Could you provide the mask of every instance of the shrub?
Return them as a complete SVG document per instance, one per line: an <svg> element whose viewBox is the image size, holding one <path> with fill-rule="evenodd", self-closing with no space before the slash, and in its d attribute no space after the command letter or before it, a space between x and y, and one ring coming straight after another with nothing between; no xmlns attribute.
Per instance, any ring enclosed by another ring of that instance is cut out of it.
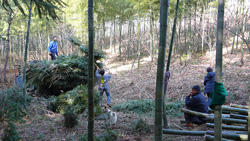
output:
<svg viewBox="0 0 250 141"><path fill-rule="evenodd" d="M72 113L72 110L68 109L65 110L67 111L63 114L64 118L64 126L67 128L72 128L78 124L77 119L78 119L77 114L76 115L73 111Z"/></svg>
<svg viewBox="0 0 250 141"><path fill-rule="evenodd" d="M71 109L73 113L80 114L87 110L88 104L88 90L87 85L83 86L82 84L74 89L63 94L57 97L53 97L49 99L50 101L50 105L49 103L48 109L52 110L54 112L65 114L66 110L67 109ZM98 114L101 112L99 104L101 99L100 98L99 94L96 90L94 94L94 98L95 110L96 114Z"/></svg>
<svg viewBox="0 0 250 141"><path fill-rule="evenodd" d="M110 129L106 129L106 132L101 133L100 135L96 137L96 140L99 141L113 141L117 140L119 136L118 135L116 132Z"/></svg>
<svg viewBox="0 0 250 141"><path fill-rule="evenodd" d="M141 132L145 133L149 133L151 130L151 128L149 124L145 121L142 120L144 119L139 118L141 119L139 119L135 122L132 123L133 128L134 132L138 132L143 133Z"/></svg>
<svg viewBox="0 0 250 141"><path fill-rule="evenodd" d="M25 97L22 90L14 88L11 88L6 90L0 91L0 121L2 121L3 123L4 120L17 122L18 121L22 121L22 119L25 115L26 117L25 106ZM31 101L32 99L33 98L28 95L26 95L26 102L27 106Z"/></svg>
<svg viewBox="0 0 250 141"><path fill-rule="evenodd" d="M117 111L120 112L118 111L126 112L130 112L130 111L141 114L150 112L154 110L154 107L155 105L153 101L149 99L144 99L146 100L134 100L128 101L122 104L113 106L113 110Z"/></svg>
<svg viewBox="0 0 250 141"><path fill-rule="evenodd" d="M17 131L16 132L16 127L14 123L10 122L9 121L8 125L4 130L4 134L2 138L3 141L16 141L20 139L20 137Z"/></svg>
<svg viewBox="0 0 250 141"><path fill-rule="evenodd" d="M87 81L88 75L88 46L84 45L78 40L74 38L70 38L69 41L78 46L79 46L80 50L86 55L84 56L80 56L74 55L66 56L62 55L57 58L56 60L50 61L41 61L30 63L27 68L27 81L30 86L34 86L34 88L38 90L39 94L46 97L53 95L57 96L61 94L62 92L66 92L73 89L77 86L81 84L87 84L88 80ZM100 60L105 57L105 53L102 51L98 50L94 50L94 62L100 67L103 65L95 62L98 60Z"/></svg>

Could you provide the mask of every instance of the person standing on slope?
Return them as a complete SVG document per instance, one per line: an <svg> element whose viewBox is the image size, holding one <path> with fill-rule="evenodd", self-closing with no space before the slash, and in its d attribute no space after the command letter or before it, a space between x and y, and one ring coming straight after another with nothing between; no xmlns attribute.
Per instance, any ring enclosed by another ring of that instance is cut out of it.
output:
<svg viewBox="0 0 250 141"><path fill-rule="evenodd" d="M109 86L108 81L110 80L111 76L112 75L106 74L105 73L104 69L100 69L98 66L97 69L95 73L96 76L98 80L100 94L101 98L103 95L104 91L106 93L107 97L107 105L111 107L110 103L111 105L110 97ZM101 104L100 104L102 107L102 98L101 99Z"/></svg>
<svg viewBox="0 0 250 141"><path fill-rule="evenodd" d="M49 43L48 51L50 56L51 56L51 60L55 60L56 58L55 53L58 57L58 51L57 47L58 47L57 41L57 37L55 36L53 36L53 41Z"/></svg>
<svg viewBox="0 0 250 141"><path fill-rule="evenodd" d="M211 94L213 90L214 86L215 78L215 72L213 72L213 69L209 67L207 69L207 75L205 76L204 83L205 88L204 93L205 94L207 94L208 98L208 105L210 104L211 100Z"/></svg>

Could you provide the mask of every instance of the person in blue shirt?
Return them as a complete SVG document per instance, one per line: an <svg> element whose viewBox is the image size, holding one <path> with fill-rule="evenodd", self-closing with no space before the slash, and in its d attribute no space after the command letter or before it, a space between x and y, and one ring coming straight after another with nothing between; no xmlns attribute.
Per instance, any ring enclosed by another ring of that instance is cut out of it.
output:
<svg viewBox="0 0 250 141"><path fill-rule="evenodd" d="M58 46L57 42L57 38L55 35L53 38L53 41L49 43L48 51L50 56L51 56L51 60L55 60L56 58L55 54L56 55L58 56L58 51L57 46Z"/></svg>
<svg viewBox="0 0 250 141"><path fill-rule="evenodd" d="M104 70L99 68L98 66L97 69L95 73L96 76L98 80L100 94L101 98L103 95L104 92L106 92L107 98L107 104L110 108L111 106L110 103L111 105L110 97L109 86L108 82L111 78L111 75L107 74L106 75ZM101 104L100 104L102 107L102 98L101 99Z"/></svg>
<svg viewBox="0 0 250 141"><path fill-rule="evenodd" d="M185 98L185 102L186 108L194 111L204 113L208 113L208 105L205 96L201 93L200 88L201 87L197 85L192 87L192 92ZM205 117L201 117L184 113L186 114L184 114L187 125L185 126L192 126L193 123L197 124L201 124L205 122L207 122L206 121Z"/></svg>

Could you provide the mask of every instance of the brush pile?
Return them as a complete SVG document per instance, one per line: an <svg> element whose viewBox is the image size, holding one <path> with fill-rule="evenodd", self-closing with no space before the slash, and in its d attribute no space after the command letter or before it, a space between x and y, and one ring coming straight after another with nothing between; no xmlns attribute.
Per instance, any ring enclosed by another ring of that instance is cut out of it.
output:
<svg viewBox="0 0 250 141"><path fill-rule="evenodd" d="M86 45L82 45L82 43L76 39L72 38L70 39L69 39L73 44L77 45L80 49L85 55L83 56L72 55L68 56L60 55L56 60L50 61L41 61L29 64L27 70L27 82L30 86L34 86L35 89L38 90L39 95L42 96L47 97L53 95L57 96L63 93L73 89L77 86L81 84L87 84L88 70L88 48ZM94 61L97 65L97 66L101 67L102 64L99 64L95 62L98 60L100 60L105 57L105 53L101 51L97 50L95 50L94 57Z"/></svg>

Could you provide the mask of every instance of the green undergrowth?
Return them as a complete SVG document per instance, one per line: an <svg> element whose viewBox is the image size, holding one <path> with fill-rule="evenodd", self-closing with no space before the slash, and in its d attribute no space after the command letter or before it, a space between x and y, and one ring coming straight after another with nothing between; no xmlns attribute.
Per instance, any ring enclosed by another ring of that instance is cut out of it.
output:
<svg viewBox="0 0 250 141"><path fill-rule="evenodd" d="M117 111L118 112L126 112L124 113L133 112L139 114L146 114L154 111L155 107L155 101L154 101L150 99L145 99L143 100L131 100L118 105L113 106L113 110ZM166 107L167 115L169 115L171 117L176 117L181 115L181 113L180 108L184 107L184 102L182 101L176 101L174 102L166 102Z"/></svg>
<svg viewBox="0 0 250 141"><path fill-rule="evenodd" d="M0 91L0 122L6 121L17 122L23 122L23 117L27 115L25 108L25 95L24 97L23 92L21 89L11 88L9 89L8 89ZM28 95L26 95L26 106L27 104L28 106L32 99L33 98Z"/></svg>
<svg viewBox="0 0 250 141"><path fill-rule="evenodd" d="M51 111L55 112L62 114L65 114L67 109L68 110L69 110L76 114L81 114L85 112L87 112L88 106L88 89L87 85L81 85L79 86L78 86L74 89L58 96L56 97L52 97L49 99L50 103L48 107L48 109L53 110ZM99 106L100 98L99 94L96 90L94 93L94 98L95 112L97 115L101 113L101 107Z"/></svg>

